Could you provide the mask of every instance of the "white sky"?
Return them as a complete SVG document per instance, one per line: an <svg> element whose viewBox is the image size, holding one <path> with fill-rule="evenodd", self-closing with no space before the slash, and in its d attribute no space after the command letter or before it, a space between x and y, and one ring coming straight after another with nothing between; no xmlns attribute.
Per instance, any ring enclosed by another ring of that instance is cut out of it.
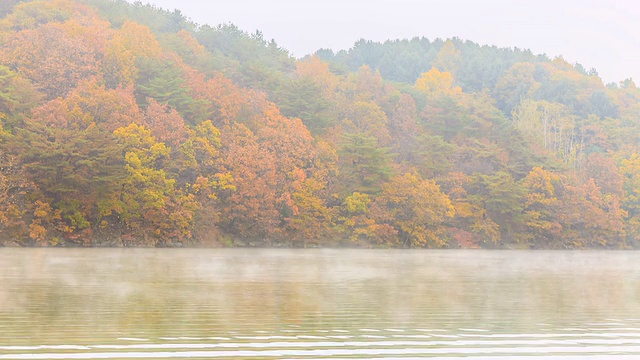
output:
<svg viewBox="0 0 640 360"><path fill-rule="evenodd" d="M586 69L595 68L606 83L632 77L640 85L640 0L387 0L164 0L142 0L170 10L177 9L197 23L215 26L221 23L231 23L248 32L261 31L266 39L272 39L299 58L322 48L330 48L336 51L349 48L360 38L377 41L425 36L430 39L456 37L482 44L529 49L537 54L545 53L552 58L561 54L569 63L580 62Z"/></svg>

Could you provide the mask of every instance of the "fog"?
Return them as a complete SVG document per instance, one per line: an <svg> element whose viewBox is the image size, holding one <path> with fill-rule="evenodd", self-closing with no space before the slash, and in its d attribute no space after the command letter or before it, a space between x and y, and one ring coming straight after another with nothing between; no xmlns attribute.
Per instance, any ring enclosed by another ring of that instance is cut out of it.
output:
<svg viewBox="0 0 640 360"><path fill-rule="evenodd" d="M508 0L469 1L461 0L443 1L395 0L344 0L304 1L284 0L264 1L248 0L218 1L214 2L199 0L151 0L153 4L171 10L176 8L197 23L215 25L222 23L232 23L249 32L260 30L267 39L275 39L278 44L300 58L321 48L329 48L335 51L350 48L354 42L362 38L375 41L422 36L430 39L456 37L482 44L530 49L535 53L544 53L551 57L562 56L571 63L578 62L588 69L595 68L606 83L620 81L629 78L640 79L640 38L636 22L640 17L640 4L631 0L596 0L574 1L529 0L515 2Z"/></svg>

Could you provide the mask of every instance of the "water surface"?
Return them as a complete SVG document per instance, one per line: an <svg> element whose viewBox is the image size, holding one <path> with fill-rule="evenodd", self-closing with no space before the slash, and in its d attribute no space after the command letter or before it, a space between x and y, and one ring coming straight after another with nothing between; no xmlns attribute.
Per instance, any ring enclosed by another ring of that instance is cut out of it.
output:
<svg viewBox="0 0 640 360"><path fill-rule="evenodd" d="M348 359L359 358L409 359L640 359L640 252L403 251L395 250L100 249L0 249L0 359L121 359L146 358Z"/></svg>

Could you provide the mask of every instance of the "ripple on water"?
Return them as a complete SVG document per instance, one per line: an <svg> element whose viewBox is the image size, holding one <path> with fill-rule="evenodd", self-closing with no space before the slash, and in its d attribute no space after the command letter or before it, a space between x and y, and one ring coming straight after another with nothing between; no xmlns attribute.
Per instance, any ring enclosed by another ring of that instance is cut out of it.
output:
<svg viewBox="0 0 640 360"><path fill-rule="evenodd" d="M547 346L545 347L512 347L488 348L484 347L426 348L405 347L399 348L361 348L349 349L344 348L314 349L295 349L251 350L242 349L228 350L214 350L155 351L135 352L128 351L108 352L58 353L29 353L0 355L0 359L6 360L21 359L114 359L137 358L247 358L292 357L321 357L325 356L338 357L343 356L372 358L378 356L409 356L418 355L422 356L441 355L464 357L468 360L474 358L481 359L491 355L502 356L549 355L548 359L565 359L569 356L579 356L583 358L598 356L607 356L612 359L613 354L620 355L640 355L640 346L626 347L615 346L609 347L587 346L577 347L555 346Z"/></svg>
<svg viewBox="0 0 640 360"><path fill-rule="evenodd" d="M561 333L539 334L488 334L484 331L469 335L461 339L443 340L447 338L413 333L387 336L375 335L369 330L353 335L332 335L328 336L300 335L293 337L276 335L262 336L237 336L233 338L191 337L167 337L152 339L125 337L119 338L120 344L66 345L0 346L0 360L21 359L110 359L143 358L285 358L297 359L346 356L350 358L385 359L401 358L405 360L417 355L434 359L447 355L446 359L486 360L495 357L499 359L527 359L536 358L565 360L584 359L640 359L640 333L628 333L618 338L612 338L610 333L593 333L573 334ZM180 340L194 340L202 342L185 343ZM253 341L234 343L233 339ZM178 342L158 343L157 340ZM352 340L356 337L363 340ZM284 339L296 341L280 341Z"/></svg>

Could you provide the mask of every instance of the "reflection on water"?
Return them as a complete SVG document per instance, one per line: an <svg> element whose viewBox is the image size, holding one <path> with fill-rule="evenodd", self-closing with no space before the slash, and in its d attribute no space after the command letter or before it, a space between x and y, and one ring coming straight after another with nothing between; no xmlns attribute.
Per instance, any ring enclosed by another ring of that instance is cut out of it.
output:
<svg viewBox="0 0 640 360"><path fill-rule="evenodd" d="M531 359L640 359L640 269L637 252L526 252L355 250L283 250L69 249L0 249L0 359L252 358L305 359L329 358Z"/></svg>

